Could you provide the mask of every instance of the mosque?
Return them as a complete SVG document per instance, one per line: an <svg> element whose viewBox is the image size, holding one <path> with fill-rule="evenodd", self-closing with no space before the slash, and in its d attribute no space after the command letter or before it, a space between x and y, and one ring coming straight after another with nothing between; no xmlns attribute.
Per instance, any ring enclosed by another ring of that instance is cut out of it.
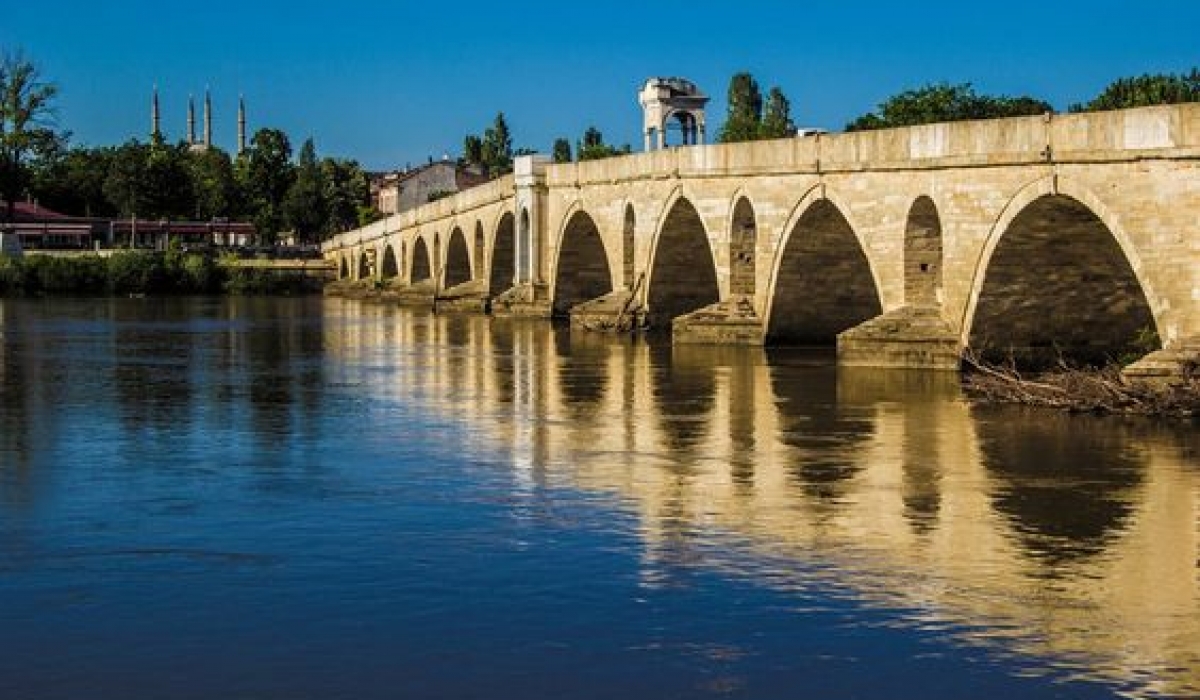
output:
<svg viewBox="0 0 1200 700"><path fill-rule="evenodd" d="M201 152L212 148L213 120L211 92L206 88L204 97L203 136L198 140L196 134L195 98L189 94L187 117L187 145L192 152ZM157 86L155 86L152 97L151 132L152 141L163 138L161 127L161 113ZM240 155L246 150L246 114L244 97L239 96L238 109L238 142L236 154Z"/></svg>

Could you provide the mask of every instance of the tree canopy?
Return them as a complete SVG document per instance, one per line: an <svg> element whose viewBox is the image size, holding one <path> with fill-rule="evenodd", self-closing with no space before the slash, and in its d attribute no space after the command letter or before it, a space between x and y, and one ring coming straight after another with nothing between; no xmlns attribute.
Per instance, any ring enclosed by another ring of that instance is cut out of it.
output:
<svg viewBox="0 0 1200 700"><path fill-rule="evenodd" d="M1190 73L1178 75L1170 74L1146 74L1141 76L1122 78L1111 83L1096 97L1085 103L1071 105L1069 112L1086 112L1200 101L1200 69L1193 68Z"/></svg>
<svg viewBox="0 0 1200 700"><path fill-rule="evenodd" d="M727 119L718 136L719 142L726 143L789 137L795 133L790 113L790 102L779 87L771 87L765 105L758 82L750 73L742 72L734 75L731 79L727 95L728 105Z"/></svg>
<svg viewBox="0 0 1200 700"><path fill-rule="evenodd" d="M33 173L28 164L29 157L51 154L61 148L65 137L56 131L51 124L53 113L52 103L57 94L57 87L42 80L39 69L20 52L6 53L0 56L0 198L7 202L2 215L5 221L12 221L16 201L33 180Z"/></svg>
<svg viewBox="0 0 1200 700"><path fill-rule="evenodd" d="M1050 104L1042 100L1028 96L1014 97L978 95L970 83L952 85L943 83L930 85L902 92L882 102L876 111L863 115L852 121L846 127L846 131L855 131L898 127L941 122L1035 115L1054 111Z"/></svg>

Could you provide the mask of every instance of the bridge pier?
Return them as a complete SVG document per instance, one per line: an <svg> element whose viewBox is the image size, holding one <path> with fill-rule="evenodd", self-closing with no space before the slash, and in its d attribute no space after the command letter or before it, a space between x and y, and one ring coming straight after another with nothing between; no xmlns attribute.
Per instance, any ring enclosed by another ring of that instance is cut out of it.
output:
<svg viewBox="0 0 1200 700"><path fill-rule="evenodd" d="M489 305L487 296L486 283L482 280L472 280L444 290L438 294L434 303L438 311L443 311L469 313L486 313Z"/></svg>
<svg viewBox="0 0 1200 700"><path fill-rule="evenodd" d="M1162 349L1151 353L1123 369L1122 374L1126 379L1162 385L1178 384L1192 377L1200 376L1200 337L1186 339L1174 347Z"/></svg>
<svg viewBox="0 0 1200 700"><path fill-rule="evenodd" d="M905 306L867 321L838 335L837 342L838 365L860 367L922 369L957 371L961 365L962 348L958 333L950 322L946 321L936 306Z"/></svg>
<svg viewBox="0 0 1200 700"><path fill-rule="evenodd" d="M571 330L626 332L640 329L644 322L644 315L632 292L626 289L620 289L601 297L576 305L568 311Z"/></svg>
<svg viewBox="0 0 1200 700"><path fill-rule="evenodd" d="M547 284L523 283L515 286L496 297L491 302L491 311L494 316L508 317L550 318L552 314L552 302Z"/></svg>
<svg viewBox="0 0 1200 700"><path fill-rule="evenodd" d="M752 298L746 295L733 295L728 300L710 305L676 318L672 322L672 339L675 344L716 344L758 347L763 345L765 338L764 323L755 310Z"/></svg>

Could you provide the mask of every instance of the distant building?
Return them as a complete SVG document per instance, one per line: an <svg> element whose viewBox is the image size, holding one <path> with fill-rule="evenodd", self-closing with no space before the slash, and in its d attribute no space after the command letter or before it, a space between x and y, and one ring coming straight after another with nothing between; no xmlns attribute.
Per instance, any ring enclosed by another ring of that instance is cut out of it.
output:
<svg viewBox="0 0 1200 700"><path fill-rule="evenodd" d="M488 179L476 169L462 167L447 158L417 168L378 175L372 179L371 194L376 209L385 214L394 214L410 210L437 199L484 183Z"/></svg>
<svg viewBox="0 0 1200 700"><path fill-rule="evenodd" d="M172 239L184 245L198 247L239 247L249 245L253 239L255 230L252 224L216 219L209 221L192 221L117 219L67 216L30 202L18 202L14 207L14 223L0 225L15 235L21 250L78 250L94 248L128 247L166 249ZM0 200L0 208L6 206Z"/></svg>

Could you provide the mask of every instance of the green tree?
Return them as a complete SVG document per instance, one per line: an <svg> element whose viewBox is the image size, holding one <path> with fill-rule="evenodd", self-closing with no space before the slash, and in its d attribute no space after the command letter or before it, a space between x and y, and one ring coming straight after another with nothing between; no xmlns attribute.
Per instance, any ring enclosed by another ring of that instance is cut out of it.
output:
<svg viewBox="0 0 1200 700"><path fill-rule="evenodd" d="M31 189L38 201L48 208L62 213L76 216L99 217L115 216L118 211L108 201L103 188L112 159L114 148L76 148L68 150L56 149L54 153L46 155L34 162Z"/></svg>
<svg viewBox="0 0 1200 700"><path fill-rule="evenodd" d="M595 127L591 125L585 132L577 147L578 161L584 161L601 159L619 155L630 152L631 148L627 145L619 149L605 143L602 133Z"/></svg>
<svg viewBox="0 0 1200 700"><path fill-rule="evenodd" d="M882 102L876 111L859 117L848 124L846 130L851 131L908 126L931 123L1032 115L1053 111L1052 107L1045 101L1031 97L996 97L977 94L969 82L960 85L935 84L912 90L905 91Z"/></svg>
<svg viewBox="0 0 1200 700"><path fill-rule="evenodd" d="M464 139L463 155L462 162L466 165L470 165L483 166L483 141L478 135L467 135Z"/></svg>
<svg viewBox="0 0 1200 700"><path fill-rule="evenodd" d="M149 207L141 214L153 218L184 219L193 217L196 206L189 164L188 146L184 142L174 146L158 143L150 145L146 166L146 185L145 200Z"/></svg>
<svg viewBox="0 0 1200 700"><path fill-rule="evenodd" d="M56 86L43 81L37 67L19 52L0 55L0 199L5 200L4 221L14 220L15 204L31 182L33 174L27 159L52 152L60 148L65 138L56 131L51 124L53 100L57 94Z"/></svg>
<svg viewBox="0 0 1200 700"><path fill-rule="evenodd" d="M554 141L552 152L552 158L554 163L569 163L573 161L572 149L569 140L565 138L559 138Z"/></svg>
<svg viewBox="0 0 1200 700"><path fill-rule="evenodd" d="M209 148L189 153L188 163L195 207L195 219L200 220L210 220L214 218L231 218L239 211L238 189L236 184L232 160L226 152L218 148Z"/></svg>
<svg viewBox="0 0 1200 700"><path fill-rule="evenodd" d="M503 113L499 112L496 117L492 126L487 129L482 140L482 162L490 175L496 176L512 171L513 151L511 134Z"/></svg>
<svg viewBox="0 0 1200 700"><path fill-rule="evenodd" d="M367 176L358 163L352 160L327 158L321 162L321 176L324 187L324 196L327 214L323 235L326 237L352 229L378 215L370 206L369 182Z"/></svg>
<svg viewBox="0 0 1200 700"><path fill-rule="evenodd" d="M1136 77L1118 79L1110 84L1096 97L1086 103L1071 105L1070 112L1085 112L1200 101L1200 69L1193 68L1190 73L1181 75L1167 74L1148 74Z"/></svg>
<svg viewBox="0 0 1200 700"><path fill-rule="evenodd" d="M234 170L239 176L239 186L245 196L259 243L269 244L274 242L277 234L284 228L283 202L294 176L291 160L291 147L287 135L278 129L262 128L255 133L247 150L243 155L244 165Z"/></svg>
<svg viewBox="0 0 1200 700"><path fill-rule="evenodd" d="M759 128L758 137L764 139L773 139L790 137L795 134L795 129L790 116L790 102L779 87L772 87L768 95L762 121Z"/></svg>
<svg viewBox="0 0 1200 700"><path fill-rule="evenodd" d="M763 101L758 83L750 73L742 72L734 75L731 79L727 94L728 102L727 119L718 136L718 140L723 143L728 143L753 140L758 138L760 125L762 118Z"/></svg>
<svg viewBox="0 0 1200 700"><path fill-rule="evenodd" d="M149 178L147 166L149 158L149 147L135 140L131 140L113 151L108 170L102 187L105 197L118 214L124 217L145 216L150 208L149 197Z"/></svg>
<svg viewBox="0 0 1200 700"><path fill-rule="evenodd" d="M311 138L304 142L299 154L295 171L295 177L284 200L284 213L287 221L299 241L308 242L315 242L326 228L329 212L325 199L326 194L320 165L317 160L314 143Z"/></svg>

